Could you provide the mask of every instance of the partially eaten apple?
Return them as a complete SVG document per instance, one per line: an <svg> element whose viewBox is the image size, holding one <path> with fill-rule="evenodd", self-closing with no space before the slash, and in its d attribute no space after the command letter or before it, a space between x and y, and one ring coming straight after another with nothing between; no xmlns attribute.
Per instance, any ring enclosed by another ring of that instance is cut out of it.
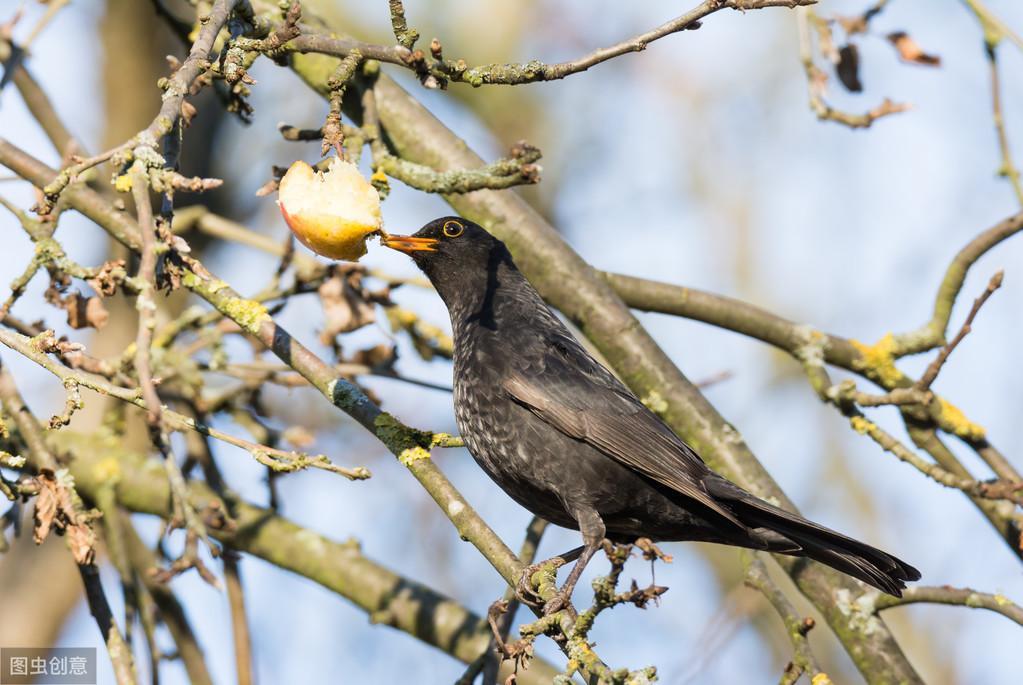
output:
<svg viewBox="0 0 1023 685"><path fill-rule="evenodd" d="M380 231L382 222L379 196L375 188L364 178L355 165L334 157L325 172L319 172L303 161L296 161L281 179L277 201L286 222L299 241L316 253L333 259L355 261L366 253L366 241L369 236Z"/></svg>

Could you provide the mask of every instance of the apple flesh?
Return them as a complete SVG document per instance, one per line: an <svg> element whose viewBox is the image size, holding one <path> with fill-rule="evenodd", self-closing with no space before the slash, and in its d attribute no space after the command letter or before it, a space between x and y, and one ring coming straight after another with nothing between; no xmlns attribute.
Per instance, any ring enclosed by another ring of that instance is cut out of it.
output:
<svg viewBox="0 0 1023 685"><path fill-rule="evenodd" d="M366 253L366 239L381 229L380 199L377 191L361 174L356 166L337 157L330 161L327 172L319 172L303 161L295 161L280 181L277 201L286 222L299 241L314 252L333 259L355 261Z"/></svg>

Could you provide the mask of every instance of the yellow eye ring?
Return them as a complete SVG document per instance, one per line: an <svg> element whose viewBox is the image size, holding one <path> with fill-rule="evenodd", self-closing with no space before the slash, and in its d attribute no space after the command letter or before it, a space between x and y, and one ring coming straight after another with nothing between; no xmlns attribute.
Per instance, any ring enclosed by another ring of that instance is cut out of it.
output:
<svg viewBox="0 0 1023 685"><path fill-rule="evenodd" d="M458 221L451 220L444 223L442 230L444 235L449 238L455 238L461 235L464 231L464 226Z"/></svg>

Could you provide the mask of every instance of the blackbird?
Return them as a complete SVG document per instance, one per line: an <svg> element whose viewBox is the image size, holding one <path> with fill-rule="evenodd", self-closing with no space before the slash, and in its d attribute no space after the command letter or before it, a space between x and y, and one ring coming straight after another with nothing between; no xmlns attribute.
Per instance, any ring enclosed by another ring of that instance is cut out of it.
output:
<svg viewBox="0 0 1023 685"><path fill-rule="evenodd" d="M545 607L546 614L565 606L583 569L605 538L626 543L644 537L657 541L707 541L813 559L898 597L906 582L920 579L920 572L898 558L763 501L716 473L680 438L577 342L515 265L506 246L480 226L458 217L444 217L430 222L412 236L387 236L384 245L408 254L432 282L449 311L454 335L454 406L457 425L470 453L483 470L517 503L553 524L580 531L585 545L563 557L579 557L560 591Z"/></svg>

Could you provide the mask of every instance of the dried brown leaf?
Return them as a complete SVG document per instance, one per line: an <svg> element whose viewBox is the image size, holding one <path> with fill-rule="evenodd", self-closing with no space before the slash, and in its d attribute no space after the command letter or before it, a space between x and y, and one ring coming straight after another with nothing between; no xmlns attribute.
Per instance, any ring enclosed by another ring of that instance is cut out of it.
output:
<svg viewBox="0 0 1023 685"><path fill-rule="evenodd" d="M123 282L125 271L125 260L120 259L105 262L100 269L96 276L87 281L90 286L98 293L104 296L109 296L114 294L119 286Z"/></svg>
<svg viewBox="0 0 1023 685"><path fill-rule="evenodd" d="M39 489L33 513L34 525L33 538L36 544L41 544L54 529L67 535L69 546L76 562L80 564L86 564L94 562L96 538L87 516L80 515L77 509L69 475L63 470L56 474L44 468L35 479L35 483Z"/></svg>
<svg viewBox="0 0 1023 685"><path fill-rule="evenodd" d="M336 273L319 287L318 291L325 317L324 327L319 339L325 344L330 344L338 334L353 331L375 321L375 307L366 300L361 285L361 274L354 271L347 273Z"/></svg>
<svg viewBox="0 0 1023 685"><path fill-rule="evenodd" d="M897 31L888 35L887 38L896 49L900 57L903 61L926 66L941 66L941 57L924 52L917 42L913 39L904 31Z"/></svg>
<svg viewBox="0 0 1023 685"><path fill-rule="evenodd" d="M867 17L863 14L852 16L837 16L835 19L848 36L866 32L868 25Z"/></svg>
<svg viewBox="0 0 1023 685"><path fill-rule="evenodd" d="M859 57L858 50L855 44L850 43L842 47L839 51L839 60L836 66L836 73L841 83L851 92L862 92L863 86L859 76L860 61Z"/></svg>
<svg viewBox="0 0 1023 685"><path fill-rule="evenodd" d="M181 109L181 113L184 127L186 128L191 125L191 123L197 112L196 106L186 100L182 102Z"/></svg>
<svg viewBox="0 0 1023 685"><path fill-rule="evenodd" d="M397 358L395 347L386 343L382 343L372 347L357 351L352 357L350 361L356 364L361 364L375 370L388 369L393 366Z"/></svg>
<svg viewBox="0 0 1023 685"><path fill-rule="evenodd" d="M303 426L291 426L284 430L282 436L287 443L297 448L303 448L308 447L315 442L315 435Z"/></svg>
<svg viewBox="0 0 1023 685"><path fill-rule="evenodd" d="M109 318L109 314L98 297L85 297L76 291L59 303L66 309L68 324L75 329L80 329L88 327L100 328L106 324Z"/></svg>
<svg viewBox="0 0 1023 685"><path fill-rule="evenodd" d="M95 550L96 538L94 533L90 526L84 523L79 522L68 526L66 534L69 547L76 562L81 565L94 563L95 558Z"/></svg>
<svg viewBox="0 0 1023 685"><path fill-rule="evenodd" d="M109 314L99 297L91 297L87 299L85 315L87 324L97 329L102 328L107 322L109 318Z"/></svg>
<svg viewBox="0 0 1023 685"><path fill-rule="evenodd" d="M34 541L37 545L42 543L48 536L55 523L58 512L59 500L56 490L57 483L52 472L44 469L36 478L39 489L33 512L34 529L33 536Z"/></svg>

